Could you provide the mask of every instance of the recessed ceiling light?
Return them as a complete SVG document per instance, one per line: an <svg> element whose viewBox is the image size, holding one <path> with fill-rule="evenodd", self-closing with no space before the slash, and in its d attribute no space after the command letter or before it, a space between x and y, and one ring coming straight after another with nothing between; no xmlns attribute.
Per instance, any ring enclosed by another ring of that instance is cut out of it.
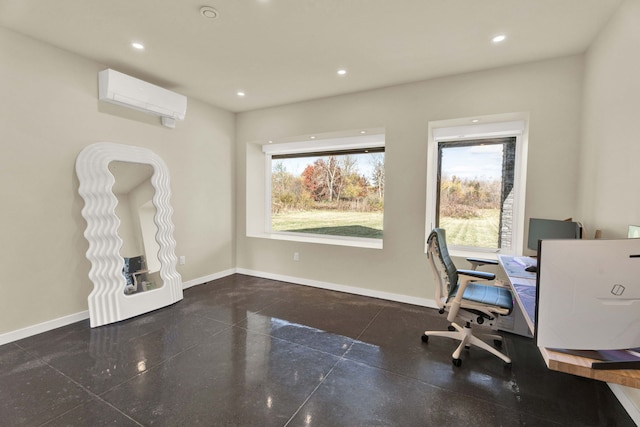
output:
<svg viewBox="0 0 640 427"><path fill-rule="evenodd" d="M245 92L241 91L238 91L237 94L239 97L244 97L246 95Z"/></svg>
<svg viewBox="0 0 640 427"><path fill-rule="evenodd" d="M269 140L268 143L271 144L274 142L271 140Z"/></svg>
<svg viewBox="0 0 640 427"><path fill-rule="evenodd" d="M132 42L131 45L134 48L138 50L142 50L144 49L144 45L142 43L136 42Z"/></svg>
<svg viewBox="0 0 640 427"><path fill-rule="evenodd" d="M208 6L205 6L200 9L200 14L204 17L210 19L216 19L220 16L219 15L218 11L212 7Z"/></svg>
<svg viewBox="0 0 640 427"><path fill-rule="evenodd" d="M339 69L337 72L338 75L344 75L348 72L344 69Z"/></svg>
<svg viewBox="0 0 640 427"><path fill-rule="evenodd" d="M361 130L360 133L361 134L366 134L366 131L365 130Z"/></svg>
<svg viewBox="0 0 640 427"><path fill-rule="evenodd" d="M492 38L492 42L495 43L499 43L505 40L506 39L506 35L502 34L498 35L497 35Z"/></svg>
<svg viewBox="0 0 640 427"><path fill-rule="evenodd" d="M471 120L473 123L478 123L479 121L479 119L475 119Z"/></svg>
<svg viewBox="0 0 640 427"><path fill-rule="evenodd" d="M317 137L314 136L310 136L310 139L314 139Z"/></svg>

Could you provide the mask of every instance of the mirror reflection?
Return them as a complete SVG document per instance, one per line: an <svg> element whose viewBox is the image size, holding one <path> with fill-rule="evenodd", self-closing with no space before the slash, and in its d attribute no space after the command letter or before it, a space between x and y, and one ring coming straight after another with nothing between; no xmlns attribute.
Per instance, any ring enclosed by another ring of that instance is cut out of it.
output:
<svg viewBox="0 0 640 427"><path fill-rule="evenodd" d="M115 177L113 192L118 200L116 208L116 214L120 220L118 233L123 242L120 254L123 259L123 274L126 280L126 284L123 291L126 295L130 295L155 289L163 285L159 274L160 264L158 257L159 246L156 240L158 229L154 220L156 209L152 202L154 191L151 180L154 170L152 165L138 163L118 161L111 161L109 165L109 170Z"/></svg>

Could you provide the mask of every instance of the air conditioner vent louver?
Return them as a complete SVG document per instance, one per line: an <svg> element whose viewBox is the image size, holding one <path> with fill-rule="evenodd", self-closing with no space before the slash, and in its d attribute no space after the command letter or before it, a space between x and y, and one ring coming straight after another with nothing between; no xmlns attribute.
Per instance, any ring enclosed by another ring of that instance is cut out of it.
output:
<svg viewBox="0 0 640 427"><path fill-rule="evenodd" d="M111 69L107 69L99 72L99 100L108 102L156 115L165 118L176 120L184 120L186 113L187 97Z"/></svg>

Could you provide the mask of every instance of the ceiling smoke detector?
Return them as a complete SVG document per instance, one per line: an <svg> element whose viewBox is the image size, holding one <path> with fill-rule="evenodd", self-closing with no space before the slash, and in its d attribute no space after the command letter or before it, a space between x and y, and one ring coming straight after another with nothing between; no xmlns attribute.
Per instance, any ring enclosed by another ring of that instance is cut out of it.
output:
<svg viewBox="0 0 640 427"><path fill-rule="evenodd" d="M200 14L206 18L211 19L216 19L220 16L219 15L218 11L212 7L208 6L203 6L200 10Z"/></svg>

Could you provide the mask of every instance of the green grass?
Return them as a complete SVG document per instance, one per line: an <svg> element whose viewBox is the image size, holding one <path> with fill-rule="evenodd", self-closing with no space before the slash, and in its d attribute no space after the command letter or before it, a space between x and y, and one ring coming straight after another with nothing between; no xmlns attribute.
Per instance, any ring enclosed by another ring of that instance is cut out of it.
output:
<svg viewBox="0 0 640 427"><path fill-rule="evenodd" d="M383 226L383 212L358 212L327 210L311 210L309 211L298 211L276 214L272 215L272 230L326 235L332 235L352 237L382 238Z"/></svg>
<svg viewBox="0 0 640 427"><path fill-rule="evenodd" d="M450 218L448 217L440 218L439 227L445 229L447 244L452 245L492 248L498 248L498 243L500 212L498 209L483 210L481 217L468 219Z"/></svg>

